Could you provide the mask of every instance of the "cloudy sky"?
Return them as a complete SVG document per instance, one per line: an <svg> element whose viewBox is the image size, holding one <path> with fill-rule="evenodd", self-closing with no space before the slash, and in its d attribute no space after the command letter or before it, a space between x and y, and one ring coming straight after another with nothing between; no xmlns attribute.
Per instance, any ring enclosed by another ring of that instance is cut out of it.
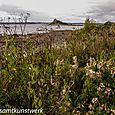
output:
<svg viewBox="0 0 115 115"><path fill-rule="evenodd" d="M51 21L55 18L68 22L83 22L87 17L95 19L98 22L104 22L110 20L110 21L114 21L115 19L115 0L0 0L0 17L15 16L16 16L20 15L20 13L25 13L27 12L31 14L30 19L32 21Z"/></svg>

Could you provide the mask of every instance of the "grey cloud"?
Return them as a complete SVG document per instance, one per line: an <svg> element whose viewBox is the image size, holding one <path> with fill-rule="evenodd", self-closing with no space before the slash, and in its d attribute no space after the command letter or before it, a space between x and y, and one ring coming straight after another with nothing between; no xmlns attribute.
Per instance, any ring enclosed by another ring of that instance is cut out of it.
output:
<svg viewBox="0 0 115 115"><path fill-rule="evenodd" d="M90 17L95 19L100 22L111 21L115 21L115 1L111 0L107 1L109 2L104 2L100 4L98 4L92 7L90 11L87 12L87 15Z"/></svg>
<svg viewBox="0 0 115 115"><path fill-rule="evenodd" d="M46 21L50 19L50 17L46 14L41 12L33 11L25 10L19 7L15 6L7 5L3 5L3 3L0 7L0 11L2 11L8 13L10 15L14 15L18 16L22 13L25 14L26 13L30 13L30 15L31 15L29 19L35 21Z"/></svg>

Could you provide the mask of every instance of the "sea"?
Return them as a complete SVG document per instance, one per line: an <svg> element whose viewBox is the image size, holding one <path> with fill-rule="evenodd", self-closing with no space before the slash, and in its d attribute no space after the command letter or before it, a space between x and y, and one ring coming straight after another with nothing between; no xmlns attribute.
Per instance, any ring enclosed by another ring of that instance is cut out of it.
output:
<svg viewBox="0 0 115 115"><path fill-rule="evenodd" d="M29 34L44 33L54 30L54 31L67 30L75 30L83 28L83 25L56 25L42 24L25 24L27 25L23 24L0 24L0 34L3 35L4 33L11 34L25 34L23 35Z"/></svg>

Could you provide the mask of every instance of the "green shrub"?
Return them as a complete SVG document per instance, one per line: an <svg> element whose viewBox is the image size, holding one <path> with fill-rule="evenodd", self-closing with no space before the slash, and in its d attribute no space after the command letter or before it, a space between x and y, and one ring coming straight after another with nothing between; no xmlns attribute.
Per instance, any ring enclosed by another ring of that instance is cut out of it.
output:
<svg viewBox="0 0 115 115"><path fill-rule="evenodd" d="M10 38L7 36L5 39L6 44L0 54L0 108L15 108L19 109L26 108L32 109L30 108L42 108L44 114L56 114L69 115L74 114L72 115L79 114L115 114L115 93L114 95L115 84L115 36L109 36L109 32L115 32L114 24L108 24L100 25L90 24L90 22L86 22L85 28L80 30L74 31L72 32L70 37L65 40L59 47L45 48L41 49L40 47L36 48L31 40L25 44L24 48L18 43L14 37ZM108 25L111 27L105 29L102 27Z"/></svg>

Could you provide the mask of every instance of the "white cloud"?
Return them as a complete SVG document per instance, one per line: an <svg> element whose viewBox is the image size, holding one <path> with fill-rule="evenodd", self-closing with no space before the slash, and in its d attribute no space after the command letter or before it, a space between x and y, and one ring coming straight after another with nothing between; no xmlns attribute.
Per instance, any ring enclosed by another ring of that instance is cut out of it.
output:
<svg viewBox="0 0 115 115"><path fill-rule="evenodd" d="M99 11L99 12L103 10L99 10L101 6L102 8L103 7L107 1L113 1L111 0L0 0L0 4L1 2L2 6L0 6L0 11L3 4L7 5L6 9L2 9L2 11L9 13L8 9L9 10L11 6L16 10L17 8L17 12L26 11L30 11L28 12L32 13L31 18L32 20L45 21L49 20L50 21L54 18L58 18L64 21L75 21L79 22L83 20L89 15L97 19L98 20L97 16L102 14L100 14L98 13L98 15L93 15L96 14L97 12L93 10L97 9L96 8L96 6ZM20 6L14 8L13 6ZM91 12L95 13L92 15ZM110 9L110 7L107 8ZM109 5L108 3L107 5ZM7 8L7 12L6 10ZM11 15L11 12L10 13Z"/></svg>
<svg viewBox="0 0 115 115"><path fill-rule="evenodd" d="M41 19L46 20L50 20L50 22L53 18L57 18L61 19L65 21L71 21L76 19L80 14L84 12L84 10L88 9L90 3L88 2L92 0L77 0L79 1L75 0L46 0L48 1L44 0L17 0L19 1L13 0L0 0L1 3L7 5L7 7L3 8L3 4L1 7L2 7L2 11L6 10L6 8L8 13L10 8L11 11L11 6L18 6L20 7L24 10L28 11L35 11L39 13L36 16L37 17L41 17ZM17 7L12 7L12 9L16 11L16 9L18 9L17 11L18 13L19 9L18 7L16 8ZM77 14L77 17L74 18L73 14ZM35 17L35 14L37 14L37 13L34 12L34 19ZM41 15L43 14L45 16L41 16ZM38 20L39 22L39 18L36 18ZM11 12L10 13L11 15ZM50 19L49 18L50 16Z"/></svg>
<svg viewBox="0 0 115 115"><path fill-rule="evenodd" d="M16 15L16 17L20 16L21 13L26 14L26 13L30 13L31 16L30 16L29 20L36 21L45 21L49 20L49 16L47 14L35 11L27 10L21 8L16 6L11 6L13 5L9 6L11 5L1 5L0 8L0 12L1 10L0 15L1 13L0 17L6 17L10 16L11 17L15 17Z"/></svg>

